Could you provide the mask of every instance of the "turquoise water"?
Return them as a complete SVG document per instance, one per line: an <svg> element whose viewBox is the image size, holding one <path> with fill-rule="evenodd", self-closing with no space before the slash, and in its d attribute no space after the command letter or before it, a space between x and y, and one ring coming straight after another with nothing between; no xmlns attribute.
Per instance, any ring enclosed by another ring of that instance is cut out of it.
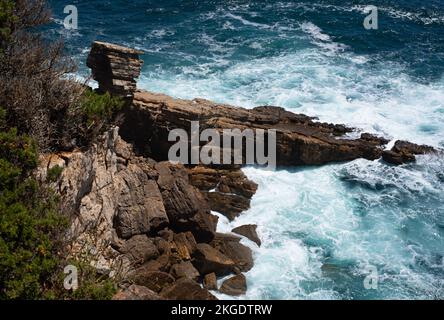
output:
<svg viewBox="0 0 444 320"><path fill-rule="evenodd" d="M363 28L365 2L361 1L88 1L71 1L79 8L79 30L73 32L62 29L64 1L52 0L55 19L47 34L52 38L63 36L69 51L80 63L79 76L89 75L84 65L91 41L98 39L124 44L144 50L144 67L138 87L182 98L200 97L241 106L278 105L293 111L319 117L323 121L343 123L393 139L403 139L444 148L444 1L374 1L379 9L379 29L370 31ZM444 160L431 156L421 156L417 163L398 167L389 166L379 161L358 160L348 163L270 172L252 168L245 168L246 174L260 185L249 212L230 224L222 219L221 231L246 223L258 223L263 245L260 249L244 240L254 251L256 265L247 275L249 290L245 298L268 299L443 299L444 292ZM373 266L378 272L378 289L365 290L364 280Z"/></svg>

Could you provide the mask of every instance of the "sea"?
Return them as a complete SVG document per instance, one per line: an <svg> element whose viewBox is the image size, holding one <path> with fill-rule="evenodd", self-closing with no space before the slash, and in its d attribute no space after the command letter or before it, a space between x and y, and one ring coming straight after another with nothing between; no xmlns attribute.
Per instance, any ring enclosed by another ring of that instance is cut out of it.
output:
<svg viewBox="0 0 444 320"><path fill-rule="evenodd" d="M49 39L63 39L68 53L79 65L77 76L84 80L91 74L85 64L91 43L95 40L107 41L143 50L144 67L138 83L140 88L181 98L192 99L197 97L248 108L263 105L280 106L296 113L303 113L325 122L342 123L357 129L355 135L363 131L384 136L391 140L389 147L399 138L444 149L444 0L374 0L370 1L328 0L297 1L174 0L49 0L54 19L44 32ZM444 158L425 154L417 162L400 166L391 166L379 160L371 161L361 159L345 163L289 168L272 171L251 167L243 169L247 176L260 185L250 209L232 222L221 216L218 230L226 231L243 224L257 224L262 244L260 248L245 238L241 241L253 249L255 265L246 275L248 286L247 295L235 298L216 293L222 299L444 299ZM78 12L78 30L64 29L64 7L75 5ZM377 12L372 21L372 29L365 28L364 19Z"/></svg>

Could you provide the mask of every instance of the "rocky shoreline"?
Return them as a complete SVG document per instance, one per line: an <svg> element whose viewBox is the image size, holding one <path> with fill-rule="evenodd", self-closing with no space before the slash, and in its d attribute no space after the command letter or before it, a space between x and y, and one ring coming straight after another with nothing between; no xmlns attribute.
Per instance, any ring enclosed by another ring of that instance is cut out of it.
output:
<svg viewBox="0 0 444 320"><path fill-rule="evenodd" d="M44 180L50 168L58 166L64 169L52 187L62 196L63 210L74 217L68 236L73 242L68 250L73 258L84 259L96 267L98 272L115 278L121 285L121 291L113 298L150 300L165 299L216 299L211 290L235 296L244 294L247 289L245 274L254 266L252 250L240 243L242 235L260 246L261 242L254 225L240 226L228 234L217 233L218 217L210 212L215 211L232 220L250 208L251 200L257 189L257 184L247 178L239 166L187 166L168 162L168 151L173 144L167 140L172 128L190 131L192 121L200 121L202 131L207 128L221 129L275 129L277 133L277 166L319 165L362 158L370 160L382 159L393 164L400 164L416 160L414 155L435 152L434 148L397 141L392 150L384 150L389 140L363 132L356 140L346 136L355 129L344 126L317 122L314 118L289 112L282 108L267 106L248 109L218 104L204 99L184 100L136 89L136 80L143 62L137 56L142 52L96 41L87 60L93 76L99 83L99 89L129 99L123 123L108 132L88 150L47 155L42 158L39 176ZM230 276L218 289L217 278Z"/></svg>

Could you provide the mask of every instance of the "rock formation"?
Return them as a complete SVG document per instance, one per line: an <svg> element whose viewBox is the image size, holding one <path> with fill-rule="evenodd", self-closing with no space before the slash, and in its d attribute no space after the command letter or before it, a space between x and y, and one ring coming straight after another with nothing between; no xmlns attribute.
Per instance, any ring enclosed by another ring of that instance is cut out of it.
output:
<svg viewBox="0 0 444 320"><path fill-rule="evenodd" d="M213 272L221 276L252 268L251 250L239 243L240 238L216 232L217 217L211 214L210 206L206 197L191 181L200 181L202 175L193 180L193 175L200 170L188 170L183 165L157 161L136 155L131 145L121 139L118 133L119 129L115 126L88 150L48 155L41 158L41 165L37 175L44 181L49 169L57 165L63 169L59 179L51 185L60 195L64 212L71 214L72 220L70 231L67 236L70 244L69 250L71 258L80 259L86 257L99 273L122 279L134 285L123 289L114 299L214 299L213 295L199 285L206 275ZM251 187L256 187L240 171L226 170L212 176L212 182L237 188L241 185L249 186L245 192L238 191L245 197L252 196ZM232 240L237 246L229 245Z"/></svg>
<svg viewBox="0 0 444 320"><path fill-rule="evenodd" d="M257 229L257 225L242 225L244 226L240 226L233 229L232 232L235 233L245 236L245 237L254 242L260 247L261 245L261 241L258 236L256 229Z"/></svg>
<svg viewBox="0 0 444 320"><path fill-rule="evenodd" d="M392 164L399 165L415 161L416 159L415 155L420 155L425 154L436 153L437 151L432 147L424 145L419 145L405 141L397 140L391 150L385 150L382 155L383 160L387 162Z"/></svg>
<svg viewBox="0 0 444 320"><path fill-rule="evenodd" d="M277 130L277 166L318 165L340 161L346 161L362 158L373 160L381 157L385 140L368 134L358 139L342 138L344 134L353 130L342 125L336 125L316 122L315 119L304 115L291 113L280 107L259 107L252 109L247 109L214 103L210 101L202 99L187 100L175 99L165 95L138 90L135 94L133 104L127 111L126 122L122 125L121 134L124 139L135 144L137 150L156 159L167 159L170 148L174 143L168 141L168 134L172 129L179 128L191 132L191 121L199 121L201 131L208 128L219 129L239 129L266 130L273 129Z"/></svg>
<svg viewBox="0 0 444 320"><path fill-rule="evenodd" d="M230 278L224 281L219 291L225 294L235 296L239 296L245 294L247 290L247 286L246 277L242 274L241 274Z"/></svg>
<svg viewBox="0 0 444 320"><path fill-rule="evenodd" d="M143 61L138 58L144 52L113 44L96 41L93 42L91 50L87 60L87 66L92 69L92 73L93 79L97 81L101 92L109 92L112 94L131 98L136 88L136 80L139 76Z"/></svg>
<svg viewBox="0 0 444 320"><path fill-rule="evenodd" d="M131 98L125 113L125 120L120 129L116 127L105 134L103 138L86 151L76 151L43 156L38 176L44 181L49 169L57 165L64 169L52 186L61 196L64 211L73 218L68 236L71 244L68 248L71 258L86 258L100 273L125 280L115 299L216 299L208 290L217 290L217 276L237 275L225 281L220 290L228 294L239 295L246 292L246 278L241 274L253 268L252 250L240 243L241 237L216 232L218 219L211 211L220 212L232 220L248 208L258 186L242 173L240 166L186 166L168 162L168 151L172 144L168 139L169 132L176 128L190 131L192 121L199 121L201 131L207 128L224 129L275 129L277 133L277 164L281 166L312 165L363 158L373 160L382 157L393 164L414 160L414 155L432 151L427 147L398 141L391 151L382 151L388 140L364 133L358 140L343 136L353 130L344 126L317 122L314 118L289 112L279 107L258 107L251 110L218 104L203 99L187 100L175 99L165 95L136 90L136 82L142 63L138 56L142 52L110 44L94 42L88 60L88 66L92 68L93 76L99 83L100 91ZM261 246L254 224L232 229Z"/></svg>

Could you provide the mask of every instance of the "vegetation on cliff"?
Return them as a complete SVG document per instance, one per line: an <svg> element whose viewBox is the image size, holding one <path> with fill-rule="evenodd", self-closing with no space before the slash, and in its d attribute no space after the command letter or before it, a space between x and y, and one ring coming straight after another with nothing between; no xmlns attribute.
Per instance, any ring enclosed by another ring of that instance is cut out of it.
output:
<svg viewBox="0 0 444 320"><path fill-rule="evenodd" d="M71 293L63 288L63 268L67 263L63 238L70 218L60 212L56 193L45 183L35 178L34 173L38 165L39 153L74 149L89 146L98 135L108 128L123 105L123 100L106 95L99 95L83 85L70 79L70 75L75 69L75 64L63 54L62 42L48 43L38 32L38 28L49 22L50 12L44 0L0 0L0 281L0 299L39 299L46 298L69 299L103 299L112 297L114 286L109 280L97 277L92 267L84 264L79 265L79 280L83 289ZM48 182L56 181L62 170L56 166L48 172Z"/></svg>

